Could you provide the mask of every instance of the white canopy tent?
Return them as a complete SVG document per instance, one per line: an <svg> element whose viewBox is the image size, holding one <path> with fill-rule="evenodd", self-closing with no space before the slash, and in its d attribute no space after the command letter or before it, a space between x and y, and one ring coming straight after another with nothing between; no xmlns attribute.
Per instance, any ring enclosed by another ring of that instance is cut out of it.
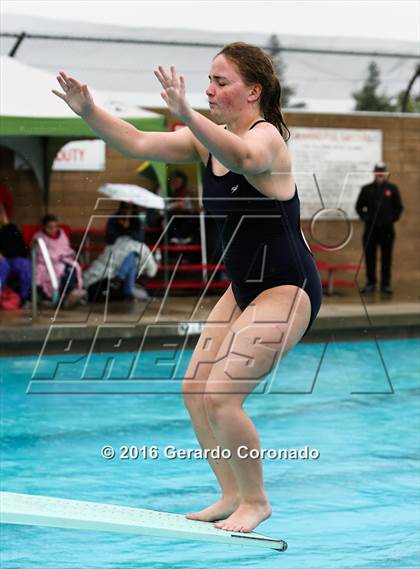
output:
<svg viewBox="0 0 420 569"><path fill-rule="evenodd" d="M59 86L55 76L44 71L27 65L7 56L0 56L0 144L20 154L32 168L44 195L44 200L47 200L49 176L56 153L69 140L97 137L84 121L74 114L66 104L50 91ZM92 90L95 101L102 107L143 130L165 130L165 120L163 116L143 109L133 101L133 92L128 100L122 92L110 94L106 91ZM153 163L162 188L166 193L166 173L165 164Z"/></svg>

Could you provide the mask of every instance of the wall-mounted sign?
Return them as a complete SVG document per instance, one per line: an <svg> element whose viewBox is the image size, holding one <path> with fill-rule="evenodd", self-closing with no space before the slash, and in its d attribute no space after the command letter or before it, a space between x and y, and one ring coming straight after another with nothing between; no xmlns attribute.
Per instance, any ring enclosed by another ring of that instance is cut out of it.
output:
<svg viewBox="0 0 420 569"><path fill-rule="evenodd" d="M325 208L341 208L353 219L359 219L354 208L361 186L366 184L373 180L372 170L375 163L382 159L382 130L297 127L290 127L291 138L288 144L291 152L294 174L301 203L301 217L308 220L322 205L314 177L315 173Z"/></svg>
<svg viewBox="0 0 420 569"><path fill-rule="evenodd" d="M80 141L72 141L63 146L58 152L54 161L52 169L56 171L101 171L105 170L105 142L101 140L82 140Z"/></svg>
<svg viewBox="0 0 420 569"><path fill-rule="evenodd" d="M64 145L58 152L52 166L52 171L104 171L106 162L105 158L106 146L104 141L100 140L83 140L79 141L72 141ZM30 170L31 168L27 161L19 154L15 153L14 158L14 166L15 170Z"/></svg>

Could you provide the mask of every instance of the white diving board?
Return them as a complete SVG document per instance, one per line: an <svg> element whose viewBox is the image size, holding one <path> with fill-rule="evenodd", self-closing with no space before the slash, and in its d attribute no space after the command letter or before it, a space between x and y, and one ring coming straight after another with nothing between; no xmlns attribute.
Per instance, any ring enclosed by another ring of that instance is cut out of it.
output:
<svg viewBox="0 0 420 569"><path fill-rule="evenodd" d="M73 500L36 495L5 492L0 492L0 523L32 525L84 530L108 531L187 540L196 540L223 543L248 547L270 548L279 551L286 551L287 543L281 539L276 539L252 532L248 533L230 532L214 527L212 522L205 522L187 519L183 515L136 508L85 501Z"/></svg>

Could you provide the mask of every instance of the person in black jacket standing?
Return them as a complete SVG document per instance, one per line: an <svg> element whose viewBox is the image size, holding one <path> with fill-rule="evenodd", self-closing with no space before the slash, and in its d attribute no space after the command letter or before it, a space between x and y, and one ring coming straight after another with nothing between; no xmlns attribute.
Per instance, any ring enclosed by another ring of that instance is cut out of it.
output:
<svg viewBox="0 0 420 569"><path fill-rule="evenodd" d="M365 223L365 228L363 236L363 245L365 257L367 280L365 287L360 291L364 294L373 293L376 288L376 252L379 244L381 251L381 293L392 295L391 280L392 250L395 237L394 224L400 217L403 207L398 187L389 182L389 174L385 162L378 162L374 168L374 181L362 187L356 205L356 210L359 216Z"/></svg>

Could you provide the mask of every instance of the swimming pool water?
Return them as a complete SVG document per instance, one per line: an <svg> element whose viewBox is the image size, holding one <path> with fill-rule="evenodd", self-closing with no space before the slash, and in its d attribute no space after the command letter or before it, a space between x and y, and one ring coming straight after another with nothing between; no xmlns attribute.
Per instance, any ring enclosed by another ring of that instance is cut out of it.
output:
<svg viewBox="0 0 420 569"><path fill-rule="evenodd" d="M284 360L277 371L271 393L250 396L245 407L257 425L263 448L301 448L307 445L320 451L319 460L264 460L264 470L267 491L273 507L273 516L257 528L258 532L287 540L289 548L285 553L236 548L231 546L118 534L11 525L2 525L1 569L56 569L69 568L98 569L224 568L341 569L417 568L419 564L419 442L420 420L419 387L419 343L418 339L331 343L324 352L324 344L300 344ZM205 460L170 460L161 455L158 460L103 460L99 450L107 443L118 449L123 445L198 448L187 412L179 394L124 394L53 395L26 393L37 357L1 359L2 417L1 479L2 490L102 502L181 513L200 509L217 498L216 483ZM148 352L144 363L150 370L164 353ZM119 354L114 368L128 366L131 354ZM92 366L102 366L106 353L93 357ZM322 357L318 377L311 393L312 380ZM45 361L52 365L64 357L51 356ZM72 365L68 366L62 377L72 377ZM184 354L183 367L187 365L190 352Z"/></svg>

